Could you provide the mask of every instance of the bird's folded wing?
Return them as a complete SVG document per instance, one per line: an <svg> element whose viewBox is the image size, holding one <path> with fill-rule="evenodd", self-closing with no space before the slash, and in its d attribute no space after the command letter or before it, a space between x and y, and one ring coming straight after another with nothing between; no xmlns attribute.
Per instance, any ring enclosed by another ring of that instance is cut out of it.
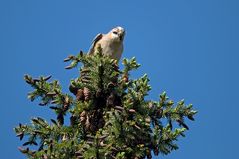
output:
<svg viewBox="0 0 239 159"><path fill-rule="evenodd" d="M98 34L97 35L92 42L91 46L88 52L90 55L94 53L95 52L94 48L95 50L95 46L97 42L101 39L102 39L103 35L103 34L100 33Z"/></svg>

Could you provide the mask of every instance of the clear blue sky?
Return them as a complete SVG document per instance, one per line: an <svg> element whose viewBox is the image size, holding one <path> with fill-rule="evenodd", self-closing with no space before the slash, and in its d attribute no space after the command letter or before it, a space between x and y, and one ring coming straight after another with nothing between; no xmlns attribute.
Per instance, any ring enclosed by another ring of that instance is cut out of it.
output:
<svg viewBox="0 0 239 159"><path fill-rule="evenodd" d="M1 74L0 89L1 108L0 115L1 128L0 137L0 150L2 159L20 159L25 157L16 150L20 143L12 130L19 122L28 123L31 117L38 116L49 118L55 115L47 108L43 108L27 100L26 93L32 89L23 82L23 75L27 73L35 76L52 74L54 79L59 79L65 91L68 91L69 79L77 77L77 70L69 71L64 70L65 65L62 61L68 54L76 54L80 49L87 51L94 36L100 32L106 32L113 27L120 25L126 29L127 33L125 40L125 50L123 56L128 58L136 56L138 61L143 66L132 76L137 77L146 73L150 76L152 89L148 98L156 100L161 92L165 90L171 98L177 101L184 98L187 103L192 103L199 112L195 122L189 122L190 130L186 133L186 137L179 140L180 149L167 156L160 157L167 159L213 159L238 158L239 129L238 125L239 71L239 1L235 0L165 0L145 1L121 0L117 2L112 0L88 1L73 0L69 1L57 0L0 0L0 52L1 56L0 69Z"/></svg>

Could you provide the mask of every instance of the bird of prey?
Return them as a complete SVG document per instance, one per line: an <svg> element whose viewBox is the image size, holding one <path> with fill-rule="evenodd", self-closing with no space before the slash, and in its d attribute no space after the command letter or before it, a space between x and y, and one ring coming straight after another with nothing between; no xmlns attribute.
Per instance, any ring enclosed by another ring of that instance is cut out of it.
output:
<svg viewBox="0 0 239 159"><path fill-rule="evenodd" d="M89 51L89 54L92 55L94 54L98 46L99 48L99 45L102 49L102 54L107 56L118 61L120 60L123 50L123 42L125 34L125 29L119 26L114 28L106 34L101 34L101 33L96 36L93 41Z"/></svg>

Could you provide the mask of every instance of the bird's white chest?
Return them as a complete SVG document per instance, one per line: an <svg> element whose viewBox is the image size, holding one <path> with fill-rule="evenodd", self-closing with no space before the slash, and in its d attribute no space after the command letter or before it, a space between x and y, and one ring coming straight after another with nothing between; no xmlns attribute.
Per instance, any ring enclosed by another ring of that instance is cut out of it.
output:
<svg viewBox="0 0 239 159"><path fill-rule="evenodd" d="M100 42L102 49L103 54L112 58L118 60L120 59L123 51L123 46L122 42L116 42L108 40L101 39L103 40Z"/></svg>

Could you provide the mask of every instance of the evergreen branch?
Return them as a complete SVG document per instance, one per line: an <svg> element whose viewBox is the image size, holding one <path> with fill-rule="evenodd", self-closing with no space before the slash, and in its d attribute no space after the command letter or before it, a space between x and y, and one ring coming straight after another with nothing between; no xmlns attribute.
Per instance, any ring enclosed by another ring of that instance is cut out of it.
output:
<svg viewBox="0 0 239 159"><path fill-rule="evenodd" d="M20 124L15 129L16 134L19 139L24 141L23 146L18 149L29 158L36 159L52 159L56 158L65 159L98 158L96 159L106 158L125 159L123 158L135 159L152 158L151 152L153 152L156 156L160 154L168 154L172 151L178 149L177 141L180 136L185 136L184 132L190 128L186 124L186 118L193 120L196 113L191 104L186 105L183 100L176 103L168 98L165 91L160 95L159 101L145 100L151 88L149 84L149 78L145 75L137 79L130 79L130 71L138 69L140 65L136 62L135 58L123 60L124 69L120 70L116 61L102 54L102 50L99 46L93 56L81 52L75 56L71 55L63 61L71 63L65 69L71 69L78 66L81 62L80 72L80 76L70 82L69 90L75 97L62 93L60 83L57 81L48 82L51 76L35 79L28 75L24 77L25 81L35 89L27 95L32 102L39 97L42 106L49 105L51 109L55 111L57 115L56 119L51 119L52 124L39 117L33 118L30 125L24 125ZM64 125L64 120L66 113L70 113L70 125ZM176 122L179 126L175 127ZM31 149L34 147L38 149Z"/></svg>

